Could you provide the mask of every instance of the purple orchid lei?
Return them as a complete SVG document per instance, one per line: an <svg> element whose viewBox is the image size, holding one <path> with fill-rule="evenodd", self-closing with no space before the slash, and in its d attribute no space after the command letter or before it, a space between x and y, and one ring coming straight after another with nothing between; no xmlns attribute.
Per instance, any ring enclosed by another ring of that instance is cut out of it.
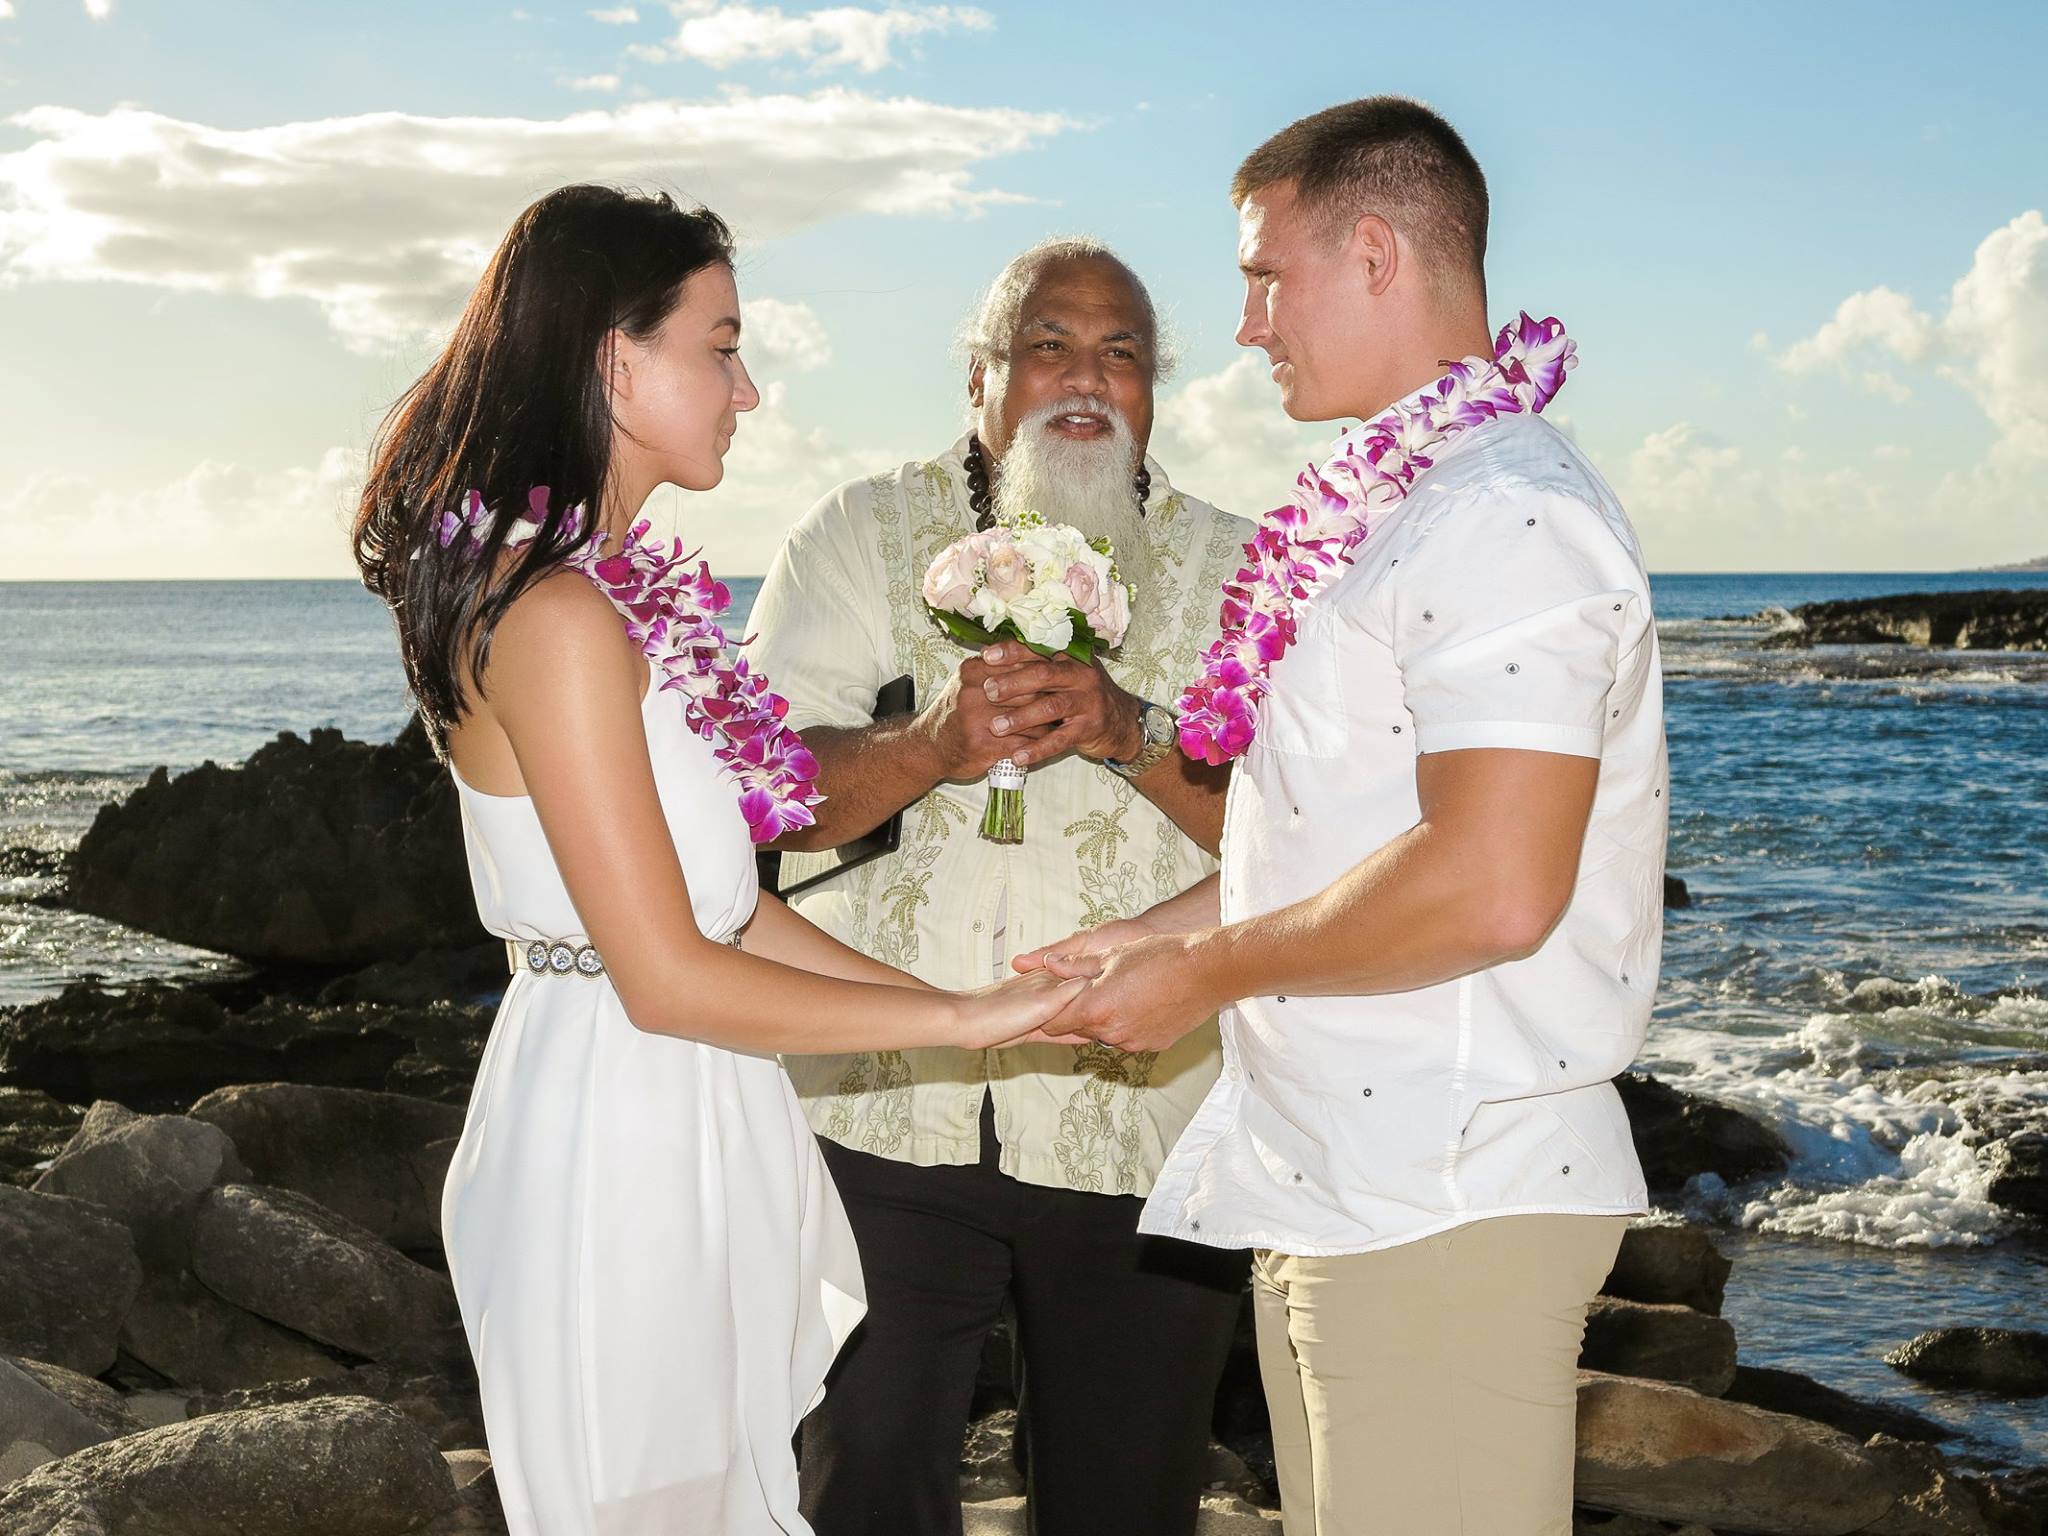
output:
<svg viewBox="0 0 2048 1536"><path fill-rule="evenodd" d="M818 763L785 719L789 705L741 655L731 655L726 633L716 620L731 606L730 588L714 579L702 560L691 573L680 539L665 550L648 536L649 522L637 521L616 553L603 554L604 534L567 561L594 583L624 616L628 635L661 674L660 689L681 693L686 722L695 734L713 745L715 756L740 786L739 806L754 844L766 843L816 820L811 809L825 797L815 789ZM460 512L442 512L435 532L444 549L466 528L475 548L482 548L493 517L474 490L464 496ZM534 538L550 517L547 486L529 492L529 515L514 522L505 541L510 548ZM584 512L579 505L558 513L570 538L579 533Z"/></svg>
<svg viewBox="0 0 2048 1536"><path fill-rule="evenodd" d="M1266 514L1245 550L1249 561L1223 589L1220 638L1204 652L1202 672L1179 699L1179 742L1186 755L1219 765L1246 752L1258 731L1258 706L1268 692L1270 669L1296 641L1300 609L1337 576L1370 532L1372 516L1406 497L1417 475L1433 466L1432 453L1451 436L1504 415L1542 412L1576 362L1575 347L1556 318L1536 321L1525 312L1499 333L1492 362L1473 355L1453 364L1444 376L1374 420L1351 428L1338 438L1326 463L1302 471L1292 501Z"/></svg>

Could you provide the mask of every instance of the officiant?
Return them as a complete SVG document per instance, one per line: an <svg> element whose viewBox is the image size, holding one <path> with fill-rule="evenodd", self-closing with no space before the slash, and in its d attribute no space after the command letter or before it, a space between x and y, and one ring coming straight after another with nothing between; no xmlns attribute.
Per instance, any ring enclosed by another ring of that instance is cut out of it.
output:
<svg viewBox="0 0 2048 1536"><path fill-rule="evenodd" d="M1151 297L1131 269L1098 242L1066 238L1037 245L1009 262L979 304L964 337L971 430L943 452L839 487L803 516L772 565L754 611L755 661L771 675L821 767L819 824L784 839L783 882L799 911L845 942L941 988L974 988L1009 976L1009 958L1076 929L1130 916L1193 885L1215 868L1225 777L1177 752L1171 702L1218 632L1217 591L1238 565L1252 526L1176 489L1146 451L1166 355ZM1244 1255L1136 1234L1139 1211L1164 1159L1221 1068L1214 1020L1162 1054L1057 1045L787 1059L860 1243L870 1310L803 1433L803 1510L821 1536L934 1536L959 1529L959 1452L985 1339L1009 1305L1015 1320L1029 1499L1039 1536L1184 1536L1194 1528L1214 1397L1248 1265ZM1131 627L1118 651L1091 664L1039 657L1012 641L972 654L938 630L919 597L924 572L950 541L1025 509L1109 541L1134 597ZM1027 770L1025 836L1013 846L981 836L986 772L1006 756ZM890 695L908 691L912 707L888 715Z"/></svg>

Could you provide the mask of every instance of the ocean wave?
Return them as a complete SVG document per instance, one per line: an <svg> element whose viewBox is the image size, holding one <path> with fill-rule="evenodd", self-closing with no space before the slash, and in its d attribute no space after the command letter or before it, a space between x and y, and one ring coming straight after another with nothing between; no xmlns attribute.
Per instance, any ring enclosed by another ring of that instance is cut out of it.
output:
<svg viewBox="0 0 2048 1536"><path fill-rule="evenodd" d="M1997 1241L2014 1230L2016 1218L1989 1199L1987 1150L2016 1131L2048 1125L2048 1001L2025 991L1984 997L1934 976L1908 983L1887 978L1842 987L1844 1009L1815 1013L1789 1032L1730 1029L1728 1020L1658 1030L1651 1064L1677 1075L1687 1088L1730 1103L1773 1125L1793 1151L1785 1180L1766 1190L1732 1191L1711 1175L1693 1181L1684 1202L1689 1214L1754 1230L1901 1248L1972 1246Z"/></svg>

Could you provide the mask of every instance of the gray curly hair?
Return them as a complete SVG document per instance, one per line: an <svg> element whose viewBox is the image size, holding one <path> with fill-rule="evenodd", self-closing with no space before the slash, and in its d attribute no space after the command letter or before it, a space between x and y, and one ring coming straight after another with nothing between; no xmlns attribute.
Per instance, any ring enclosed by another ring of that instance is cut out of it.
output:
<svg viewBox="0 0 2048 1536"><path fill-rule="evenodd" d="M1150 343L1153 384L1165 381L1177 362L1177 350L1169 327L1162 322L1147 287L1125 260L1103 243L1085 235L1048 238L1014 257L981 295L958 333L956 351L963 363L1007 364L1009 345L1021 321L1023 303L1047 267L1065 261L1096 259L1111 262L1127 276L1142 309Z"/></svg>

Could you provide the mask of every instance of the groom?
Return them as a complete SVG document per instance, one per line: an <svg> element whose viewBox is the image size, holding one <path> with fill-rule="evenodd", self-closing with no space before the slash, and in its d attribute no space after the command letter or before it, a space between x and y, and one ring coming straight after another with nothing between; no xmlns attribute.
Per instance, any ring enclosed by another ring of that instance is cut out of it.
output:
<svg viewBox="0 0 2048 1536"><path fill-rule="evenodd" d="M1641 1045L1657 979L1668 780L1650 589L1631 527L1607 486L1571 441L1533 414L1561 381L1571 350L1551 325L1512 326L1497 370L1483 282L1488 200L1480 168L1449 123L1414 101L1380 96L1297 121L1248 156L1233 181L1247 294L1237 340L1265 351L1290 417L1376 423L1310 485L1299 520L1268 515L1269 538L1292 556L1278 602L1253 578L1225 612L1244 641L1183 703L1182 742L1213 759L1240 753L1217 877L1141 916L1019 958L1097 980L1049 1029L1145 1052L1163 1049L1223 1004L1224 1073L1171 1155L1146 1206L1143 1230L1254 1250L1254 1300L1288 1536L1563 1536L1571 1527L1576 1362L1584 1318L1645 1190L1613 1077Z"/></svg>

